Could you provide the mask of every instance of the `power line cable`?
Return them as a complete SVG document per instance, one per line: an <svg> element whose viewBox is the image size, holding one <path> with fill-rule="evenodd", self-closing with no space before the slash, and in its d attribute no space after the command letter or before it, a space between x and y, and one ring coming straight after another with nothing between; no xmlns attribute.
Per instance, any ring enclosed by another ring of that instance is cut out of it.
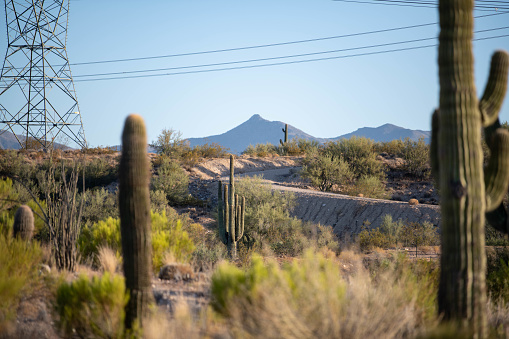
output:
<svg viewBox="0 0 509 339"><path fill-rule="evenodd" d="M173 67L152 69L127 71L114 72L90 74L79 75L75 75L74 78L105 76L125 74L130 74L151 72L155 72L184 69L209 67L245 63L266 61L290 58L294 58L308 56L334 53L357 50L364 49L383 47L426 41L436 39L436 37L431 37L427 38L424 38L402 41L365 46L340 49L334 50L315 52L307 53L273 57L226 62L206 64ZM473 33L481 33L498 30L509 29L509 25L504 27L500 27L476 31Z"/></svg>
<svg viewBox="0 0 509 339"><path fill-rule="evenodd" d="M166 76L190 74L213 72L235 70L255 68L275 66L321 61L356 57L397 52L407 51L427 48L439 46L437 44L426 45L404 48L370 52L355 54L311 59L291 61L275 63L255 65L240 66L234 67L210 69L206 70L199 70L169 73L130 76L90 79L75 80L75 82L87 82L91 81L114 80L126 79L143 78ZM509 37L509 34L503 35L473 39L473 41L479 41L500 38Z"/></svg>
<svg viewBox="0 0 509 339"><path fill-rule="evenodd" d="M186 56L207 54L228 52L263 48L280 46L312 42L336 39L351 37L374 34L396 31L416 28L436 25L437 21L432 23L429 23L413 25L377 30L355 33L324 37L275 43L231 48L192 52L176 54L130 58L94 61L74 63L69 64L72 66L89 65L94 64L113 63L135 61L148 60L164 58L168 58ZM509 12L498 13L476 16L475 19L483 18L500 15L508 14ZM343 0L334 0L338 2Z"/></svg>
<svg viewBox="0 0 509 339"><path fill-rule="evenodd" d="M333 0L333 1L349 3L369 4L374 5L386 5L402 7L428 8L437 8L438 3L429 1L409 1L387 0L374 0L370 1L356 0ZM509 7L494 6L482 5L474 5L474 10L485 11L493 11L499 9L505 10L509 10Z"/></svg>

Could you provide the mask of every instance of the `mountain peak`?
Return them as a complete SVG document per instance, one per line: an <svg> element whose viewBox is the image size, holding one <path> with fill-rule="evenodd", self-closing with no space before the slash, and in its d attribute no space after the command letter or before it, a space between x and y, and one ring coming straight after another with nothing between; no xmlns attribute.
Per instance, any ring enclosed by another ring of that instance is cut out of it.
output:
<svg viewBox="0 0 509 339"><path fill-rule="evenodd" d="M248 120L249 121L261 121L266 120L262 118L261 115L257 114L255 114L251 116Z"/></svg>

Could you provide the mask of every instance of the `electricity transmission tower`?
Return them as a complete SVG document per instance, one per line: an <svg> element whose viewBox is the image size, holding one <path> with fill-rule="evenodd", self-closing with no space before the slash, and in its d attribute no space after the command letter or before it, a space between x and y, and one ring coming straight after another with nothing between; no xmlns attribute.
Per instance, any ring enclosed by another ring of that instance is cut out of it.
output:
<svg viewBox="0 0 509 339"><path fill-rule="evenodd" d="M50 148L54 141L75 143L81 148L86 147L86 140L66 50L69 0L5 0L8 45L0 79L0 134L9 131L15 135L22 148Z"/></svg>

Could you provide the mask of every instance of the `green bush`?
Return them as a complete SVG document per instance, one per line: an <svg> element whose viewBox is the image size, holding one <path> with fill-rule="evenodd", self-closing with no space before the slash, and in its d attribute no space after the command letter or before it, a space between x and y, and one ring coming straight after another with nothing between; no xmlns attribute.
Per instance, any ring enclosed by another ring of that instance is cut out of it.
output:
<svg viewBox="0 0 509 339"><path fill-rule="evenodd" d="M167 216L165 211L161 213L151 213L152 231L152 259L154 271L157 272L162 266L164 257L167 253L171 255L180 262L189 262L195 247L187 232L183 230L183 224L182 220ZM78 241L78 246L83 259L91 259L97 267L99 250L103 246L111 248L117 255L120 259L121 254L120 219L111 217L103 221L100 221L90 226L85 226L81 232Z"/></svg>
<svg viewBox="0 0 509 339"><path fill-rule="evenodd" d="M385 185L377 176L363 175L355 182L354 186L349 189L349 194L355 196L361 194L366 197L377 199L387 199L389 195L385 190Z"/></svg>
<svg viewBox="0 0 509 339"><path fill-rule="evenodd" d="M101 220L105 220L110 217L118 217L118 200L116 194L111 193L107 190L103 188L98 189L88 190L83 193L84 197L84 204L82 214L82 221L84 222L95 223Z"/></svg>
<svg viewBox="0 0 509 339"><path fill-rule="evenodd" d="M400 239L404 246L410 246L414 247L423 246L435 246L440 244L440 239L437 227L427 221L421 224L415 222L411 222L404 225L400 233Z"/></svg>
<svg viewBox="0 0 509 339"><path fill-rule="evenodd" d="M0 234L0 333L4 333L9 324L15 316L20 297L23 293L35 288L39 280L38 267L42 260L42 250L36 241L28 242L10 237Z"/></svg>
<svg viewBox="0 0 509 339"><path fill-rule="evenodd" d="M68 337L75 333L82 338L122 338L123 334L125 313L124 308L127 303L129 296L125 289L124 279L121 276L105 273L100 277L93 277L91 281L87 276L81 276L76 280L70 283L64 282L57 288L55 309L59 317L59 326Z"/></svg>
<svg viewBox="0 0 509 339"><path fill-rule="evenodd" d="M167 210L168 208L168 202L165 191L160 190L151 190L150 192L151 210L155 212L162 213L162 212Z"/></svg>
<svg viewBox="0 0 509 339"><path fill-rule="evenodd" d="M105 186L118 179L118 159L110 163L107 158L102 157L94 158L89 161L85 162L85 184L88 189L98 186Z"/></svg>
<svg viewBox="0 0 509 339"><path fill-rule="evenodd" d="M173 159L179 159L186 150L189 149L189 144L188 140L182 138L182 134L180 131L176 131L172 129L163 129L160 135L156 138L158 139L149 145L154 148L156 152L164 155L169 157Z"/></svg>
<svg viewBox="0 0 509 339"><path fill-rule="evenodd" d="M189 178L186 172L180 166L178 162L168 157L162 157L160 165L157 170L157 176L153 177L151 185L154 191L160 190L164 192L169 202L176 203L176 204L181 203L187 199L189 194L188 192Z"/></svg>
<svg viewBox="0 0 509 339"><path fill-rule="evenodd" d="M428 165L430 156L429 153L429 145L426 144L422 136L418 141L413 141L408 138L405 139L404 144L401 155L406 161L406 170L414 176L422 178L426 178L430 176L430 170Z"/></svg>
<svg viewBox="0 0 509 339"><path fill-rule="evenodd" d="M315 153L313 154L308 154L302 161L303 168L302 166L301 176L306 179L310 180L312 185L319 188L322 191L331 191L334 186L345 185L349 185L353 182L354 175L348 163L341 158L343 157L334 156L321 153Z"/></svg>
<svg viewBox="0 0 509 339"><path fill-rule="evenodd" d="M311 247L319 248L325 246L333 251L337 251L339 247L336 237L332 232L331 228L302 221L289 216L296 203L295 195L290 192L271 191L270 186L263 184L261 175L252 177L243 177L236 182L236 192L246 198L245 227L244 236L241 241L244 246L251 248L255 245L258 250L267 245L277 255L297 256L303 253L304 249Z"/></svg>
<svg viewBox="0 0 509 339"><path fill-rule="evenodd" d="M379 228L367 229L369 228L364 228L357 236L357 242L361 251L369 251L375 248L381 248L385 249L390 247L393 245L391 237L385 233Z"/></svg>
<svg viewBox="0 0 509 339"><path fill-rule="evenodd" d="M382 163L376 159L377 154L375 153L374 148L375 143L370 139L354 136L349 139L343 139L339 141L326 143L324 147L324 153L329 156L334 157L339 157L346 161L357 178L364 176L374 176L381 179L385 177L384 167Z"/></svg>
<svg viewBox="0 0 509 339"><path fill-rule="evenodd" d="M278 156L278 147L268 142L269 143L263 144L258 144L254 146L253 145L249 145L242 153L243 154L255 157L257 157Z"/></svg>
<svg viewBox="0 0 509 339"><path fill-rule="evenodd" d="M386 142L378 142L374 144L374 151L377 153L386 153L395 156L399 156L403 153L404 143L401 139L397 139Z"/></svg>

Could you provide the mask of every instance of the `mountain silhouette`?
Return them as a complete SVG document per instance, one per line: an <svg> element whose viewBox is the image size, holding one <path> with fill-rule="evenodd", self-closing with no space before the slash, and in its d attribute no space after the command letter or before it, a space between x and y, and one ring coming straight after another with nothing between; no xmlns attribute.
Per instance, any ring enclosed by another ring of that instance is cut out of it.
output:
<svg viewBox="0 0 509 339"><path fill-rule="evenodd" d="M189 138L190 144L192 146L215 143L227 148L233 153L240 153L246 149L249 145L264 144L269 142L275 145L279 145L279 140L284 138L284 134L281 129L286 125L280 121L269 121L262 118L259 114L255 114L245 122L230 130L222 134L210 136L202 138ZM353 136L370 138L376 142L381 142L409 138L416 141L422 136L428 144L431 133L429 131L411 130L394 125L388 124L373 128L369 127L360 128L354 132L342 135L335 138L320 138L312 136L289 124L288 127L288 139L300 139L315 140L321 143L329 141L337 141L345 138L347 139Z"/></svg>
<svg viewBox="0 0 509 339"><path fill-rule="evenodd" d="M222 134L210 136L202 138L189 138L190 145L193 146L207 144L216 143L224 147L229 148L231 153L240 153L246 149L249 145L264 144L268 142L279 146L279 140L284 138L284 134L282 130L285 126L285 123L278 121L269 121L262 118L259 114L255 114L245 122L230 130ZM288 124L288 136L289 140L297 138L300 139L316 140L324 143L327 139L316 138Z"/></svg>

